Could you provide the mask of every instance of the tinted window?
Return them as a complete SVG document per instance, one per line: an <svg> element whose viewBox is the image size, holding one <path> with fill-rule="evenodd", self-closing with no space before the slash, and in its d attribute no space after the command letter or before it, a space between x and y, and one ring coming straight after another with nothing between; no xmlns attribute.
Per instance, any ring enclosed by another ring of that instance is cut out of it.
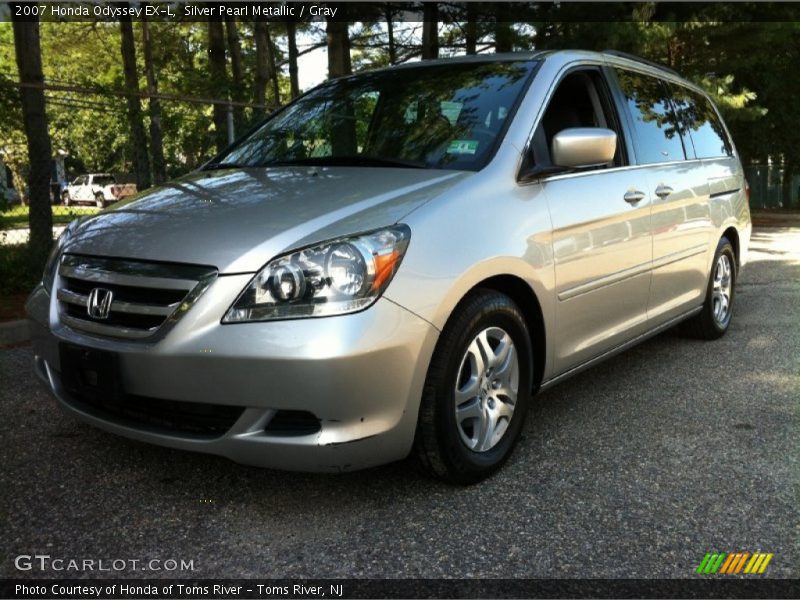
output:
<svg viewBox="0 0 800 600"><path fill-rule="evenodd" d="M653 77L632 72L617 70L616 73L629 111L633 120L637 158L639 163L643 164L684 160L685 156L680 131L670 103L668 89L661 81Z"/></svg>
<svg viewBox="0 0 800 600"><path fill-rule="evenodd" d="M732 155L732 147L720 120L710 101L701 94L680 86L672 86L673 92L673 104L678 113L684 134L684 139L689 139L697 158L712 158Z"/></svg>
<svg viewBox="0 0 800 600"><path fill-rule="evenodd" d="M516 104L534 65L530 62L500 62L480 64L458 64L402 69L364 74L331 82L300 98L231 150L219 161L249 166L262 166L296 164L381 166L388 165L477 170L486 163L502 132L506 119Z"/></svg>

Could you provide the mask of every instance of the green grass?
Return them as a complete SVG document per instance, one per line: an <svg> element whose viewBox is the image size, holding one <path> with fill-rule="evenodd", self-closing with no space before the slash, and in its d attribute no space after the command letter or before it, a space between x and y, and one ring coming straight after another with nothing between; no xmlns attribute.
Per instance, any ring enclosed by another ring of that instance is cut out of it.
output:
<svg viewBox="0 0 800 600"><path fill-rule="evenodd" d="M27 228L29 208L28 206L15 205L6 210L0 212L0 230L6 229ZM64 224L69 222L80 216L96 214L100 209L93 207L69 206L71 207L52 205L53 221L54 224Z"/></svg>

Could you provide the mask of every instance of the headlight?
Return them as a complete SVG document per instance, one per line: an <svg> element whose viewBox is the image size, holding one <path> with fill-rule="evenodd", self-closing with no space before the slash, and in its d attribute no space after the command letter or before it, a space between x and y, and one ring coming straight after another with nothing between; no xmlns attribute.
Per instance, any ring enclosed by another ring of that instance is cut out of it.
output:
<svg viewBox="0 0 800 600"><path fill-rule="evenodd" d="M66 243L72 235L73 225L76 221L73 221L63 230L53 247L47 259L42 278L42 284L48 293L52 293L52 287L59 262L60 257Z"/></svg>
<svg viewBox="0 0 800 600"><path fill-rule="evenodd" d="M350 313L365 309L377 300L386 288L396 272L405 253L410 237L410 229L404 224L361 235L338 239L296 251L273 260L260 270L223 318L223 323L229 323L328 316Z"/></svg>

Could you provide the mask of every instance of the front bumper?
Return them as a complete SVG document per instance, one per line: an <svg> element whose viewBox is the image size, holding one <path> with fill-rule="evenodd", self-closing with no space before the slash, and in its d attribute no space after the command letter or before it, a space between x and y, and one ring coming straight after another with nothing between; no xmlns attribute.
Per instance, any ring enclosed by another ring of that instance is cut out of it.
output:
<svg viewBox="0 0 800 600"><path fill-rule="evenodd" d="M194 305L160 341L150 344L93 337L59 324L56 303L42 287L34 291L27 303L37 375L47 385L65 411L92 425L129 438L175 448L218 454L243 464L292 470L335 472L370 467L403 458L411 449L425 375L439 332L427 322L385 298L361 313L334 317L256 323L220 325L222 314L249 281L249 274L219 277ZM121 385L127 394L166 400L246 407L243 413L223 435L211 438L149 428L87 409L69 396L61 382L59 345L62 341L117 353ZM319 419L320 430L312 434L289 436L268 433L265 428L277 411L308 411Z"/></svg>

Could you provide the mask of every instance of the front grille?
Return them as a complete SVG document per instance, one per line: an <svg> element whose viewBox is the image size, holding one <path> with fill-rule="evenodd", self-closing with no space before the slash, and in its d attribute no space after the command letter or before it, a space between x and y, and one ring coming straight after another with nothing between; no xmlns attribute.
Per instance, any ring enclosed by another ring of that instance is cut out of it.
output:
<svg viewBox="0 0 800 600"><path fill-rule="evenodd" d="M115 397L92 394L83 394L77 389L68 390L68 402L84 412L125 425L169 434L180 433L209 438L222 436L230 429L243 413L245 407L167 400L141 396L123 394Z"/></svg>
<svg viewBox="0 0 800 600"><path fill-rule="evenodd" d="M61 322L74 329L97 335L130 339L144 339L153 336L168 322L173 321L189 308L213 280L218 272L212 267L112 259L75 255L65 255L60 262L56 294ZM104 306L91 307L92 292L97 289L99 298L111 300Z"/></svg>

